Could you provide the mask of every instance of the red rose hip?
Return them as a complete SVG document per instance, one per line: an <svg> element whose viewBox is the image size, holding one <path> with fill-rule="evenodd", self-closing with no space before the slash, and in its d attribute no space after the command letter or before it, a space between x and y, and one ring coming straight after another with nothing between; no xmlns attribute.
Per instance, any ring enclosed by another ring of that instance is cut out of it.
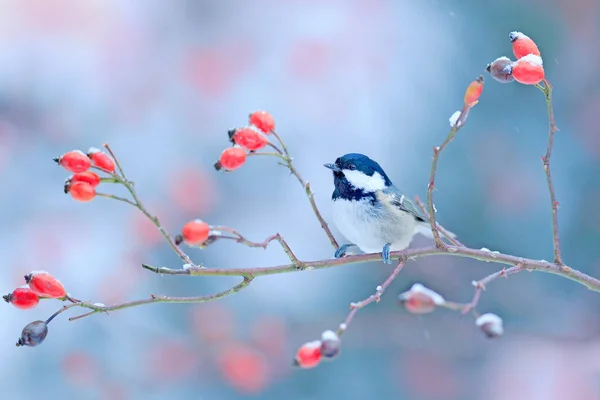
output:
<svg viewBox="0 0 600 400"><path fill-rule="evenodd" d="M54 159L54 161L70 172L77 173L87 171L91 165L91 161L89 157L79 150L74 150L66 153L59 157Z"/></svg>
<svg viewBox="0 0 600 400"><path fill-rule="evenodd" d="M11 303L16 307L20 309L29 309L35 307L39 302L39 296L33 291L28 287L23 287L15 289L12 293L3 296L3 298L7 303Z"/></svg>
<svg viewBox="0 0 600 400"><path fill-rule="evenodd" d="M269 133L275 129L275 124L274 119L271 114L265 111L257 111L250 114L249 119L250 124L256 126L260 130L265 133Z"/></svg>

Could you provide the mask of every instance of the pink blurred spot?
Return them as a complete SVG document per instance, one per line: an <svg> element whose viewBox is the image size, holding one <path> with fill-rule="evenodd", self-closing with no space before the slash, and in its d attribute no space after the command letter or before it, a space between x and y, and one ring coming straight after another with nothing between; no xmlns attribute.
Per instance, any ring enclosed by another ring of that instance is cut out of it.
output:
<svg viewBox="0 0 600 400"><path fill-rule="evenodd" d="M394 379L399 385L411 388L419 398L423 397L432 398L455 398L460 391L460 387L451 365L440 359L429 354L424 351L418 351L403 357L400 370L397 372L398 376Z"/></svg>
<svg viewBox="0 0 600 400"><path fill-rule="evenodd" d="M291 72L296 78L308 80L312 80L320 78L327 73L331 62L331 48L321 41L317 40L303 40L295 43L292 47L288 62L288 66Z"/></svg>
<svg viewBox="0 0 600 400"><path fill-rule="evenodd" d="M168 192L172 203L181 213L197 216L207 215L216 201L217 196L213 178L204 171L195 166L183 166L170 175L170 179Z"/></svg>
<svg viewBox="0 0 600 400"><path fill-rule="evenodd" d="M216 48L200 48L191 52L184 64L185 74L192 85L201 93L209 97L216 97L224 95L230 88L232 84L232 74L231 65L235 60L228 59L224 52Z"/></svg>
<svg viewBox="0 0 600 400"><path fill-rule="evenodd" d="M231 310L224 305L216 303L202 304L195 306L190 309L190 314L192 329L195 334L201 339L210 343L219 342L230 340L235 332L235 320Z"/></svg>
<svg viewBox="0 0 600 400"><path fill-rule="evenodd" d="M101 393L99 399L102 400L125 400L130 398L125 387L121 384L115 383L105 383L101 389ZM101 381L104 382L104 380Z"/></svg>
<svg viewBox="0 0 600 400"><path fill-rule="evenodd" d="M152 381L165 384L171 384L189 379L197 374L199 365L198 353L191 348L185 341L162 338L153 342L148 355L148 359L146 365L146 373Z"/></svg>
<svg viewBox="0 0 600 400"><path fill-rule="evenodd" d="M161 243L164 239L159 230L150 219L137 209L133 209L131 212L131 218L129 224L127 225L131 233L131 237L136 243L141 245L146 248L151 248ZM156 207L151 205L143 204L154 215L158 217L162 225L166 223L164 217L166 214Z"/></svg>
<svg viewBox="0 0 600 400"><path fill-rule="evenodd" d="M101 372L97 360L89 354L79 351L73 351L65 356L62 361L61 366L67 380L74 386L85 388L94 385L101 377Z"/></svg>
<svg viewBox="0 0 600 400"><path fill-rule="evenodd" d="M288 336L285 324L281 318L270 316L264 316L256 319L251 328L251 337L255 344L266 354L272 356L278 356L285 353L286 345L286 340Z"/></svg>
<svg viewBox="0 0 600 400"><path fill-rule="evenodd" d="M218 357L218 364L226 382L240 392L248 394L255 394L259 393L265 389L269 382L270 368L264 356L259 352L245 344L235 343L227 346Z"/></svg>

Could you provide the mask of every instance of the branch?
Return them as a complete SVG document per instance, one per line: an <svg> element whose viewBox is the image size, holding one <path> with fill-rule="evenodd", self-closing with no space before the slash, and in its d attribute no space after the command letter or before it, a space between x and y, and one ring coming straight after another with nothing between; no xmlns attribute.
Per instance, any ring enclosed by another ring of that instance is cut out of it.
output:
<svg viewBox="0 0 600 400"><path fill-rule="evenodd" d="M98 304L83 302L73 303L65 306L52 316L51 318L73 307L80 307L92 310L91 312L77 316L69 318L70 322L79 319L98 313L107 313L111 311L115 311L147 304L160 303L203 303L219 299L236 293L247 287L252 281L253 277L244 277L241 283L221 292L212 295L188 297L175 297L151 295L149 299L144 299L118 304L111 306L101 306Z"/></svg>
<svg viewBox="0 0 600 400"><path fill-rule="evenodd" d="M348 327L352 321L356 313L361 309L370 304L374 302L379 302L383 294L387 288L395 279L406 264L406 259L401 258L398 263L398 264L384 283L377 287L375 293L367 298L361 301L355 303L351 303L350 306L351 310L343 323L341 323L337 332L338 336L342 335Z"/></svg>
<svg viewBox="0 0 600 400"><path fill-rule="evenodd" d="M508 265L521 265L528 270L544 272L562 276L579 283L594 291L600 292L600 280L567 266L560 266L544 260L536 260L505 254L484 249L478 250L465 247L447 246L445 250L434 247L430 247L411 249L391 253L391 259L405 258L412 260L423 257L444 255L455 256ZM245 268L201 268L173 269L142 264L143 268L156 273L171 275L212 276L231 276L254 277L294 272L299 270L292 264L267 267ZM311 270L337 267L349 264L364 263L370 261L381 261L381 253L351 255L337 259L329 259L316 261L302 262L306 270Z"/></svg>
<svg viewBox="0 0 600 400"><path fill-rule="evenodd" d="M551 173L550 163L554 142L554 138L555 134L558 130L555 123L553 106L552 103L552 87L548 80L544 79L543 81L544 85L536 85L536 87L544 93L546 103L549 122L549 131L547 148L545 156L542 156L542 160L543 166L546 176L547 183L549 191L552 214L553 244L554 252L554 262L558 265L563 265L560 247L560 242L558 220L558 212L559 202L557 201Z"/></svg>

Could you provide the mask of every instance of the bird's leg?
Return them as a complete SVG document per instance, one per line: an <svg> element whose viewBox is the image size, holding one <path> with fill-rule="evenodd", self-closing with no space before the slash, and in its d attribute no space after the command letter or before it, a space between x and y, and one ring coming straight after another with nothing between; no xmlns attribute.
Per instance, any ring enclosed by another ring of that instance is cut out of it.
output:
<svg viewBox="0 0 600 400"><path fill-rule="evenodd" d="M391 243L386 243L388 244L385 244L382 250L382 256L383 262L387 264L391 264L392 262L390 255L390 253Z"/></svg>
<svg viewBox="0 0 600 400"><path fill-rule="evenodd" d="M348 249L357 245L354 244L344 244L338 248L335 252L334 256L335 258L339 258L343 257Z"/></svg>

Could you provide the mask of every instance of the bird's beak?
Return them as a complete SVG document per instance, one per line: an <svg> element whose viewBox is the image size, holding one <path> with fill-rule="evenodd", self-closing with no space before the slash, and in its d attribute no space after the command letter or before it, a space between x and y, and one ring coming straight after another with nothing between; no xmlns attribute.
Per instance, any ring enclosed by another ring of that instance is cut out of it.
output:
<svg viewBox="0 0 600 400"><path fill-rule="evenodd" d="M339 167L334 164L328 163L329 164L324 164L324 168L325 167L329 169L330 169L335 172L339 172L342 170Z"/></svg>

